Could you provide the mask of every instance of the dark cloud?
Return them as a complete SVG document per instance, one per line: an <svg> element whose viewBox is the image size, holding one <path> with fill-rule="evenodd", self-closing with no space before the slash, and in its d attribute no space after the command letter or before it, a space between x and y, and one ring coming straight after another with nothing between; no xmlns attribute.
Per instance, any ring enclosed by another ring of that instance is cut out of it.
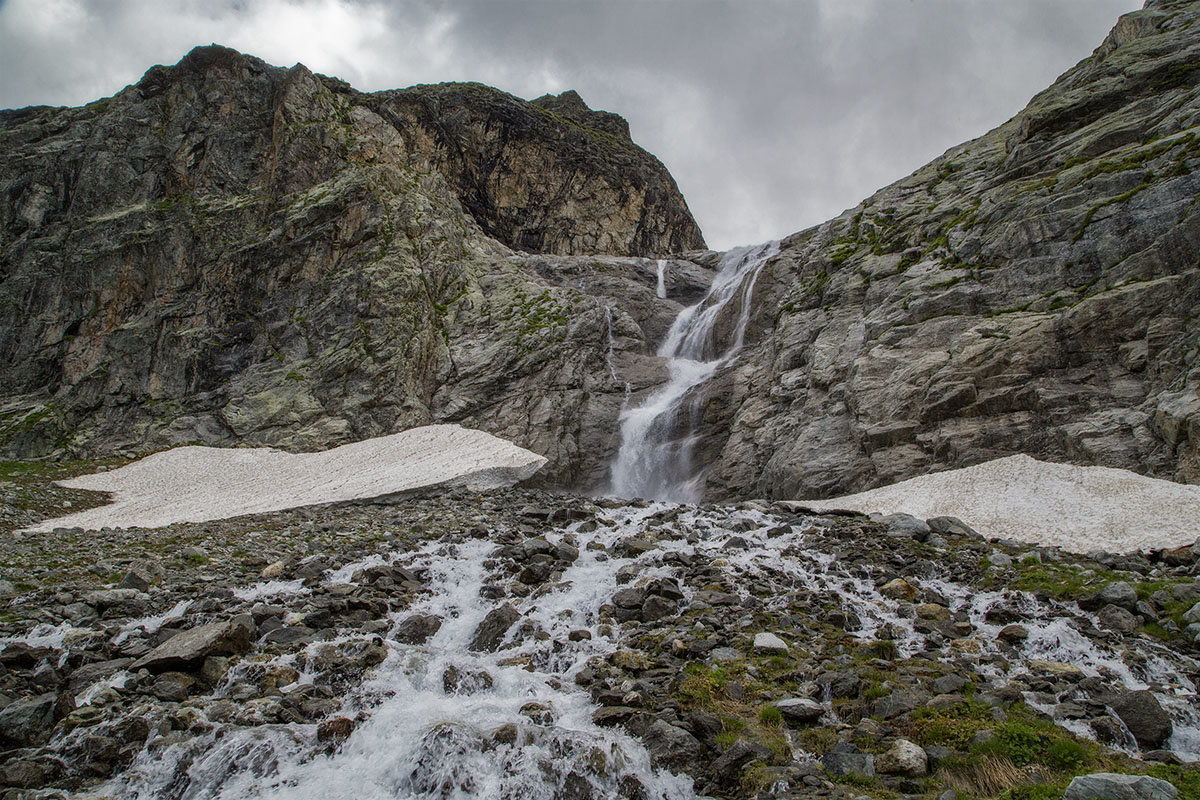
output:
<svg viewBox="0 0 1200 800"><path fill-rule="evenodd" d="M528 98L573 87L593 106L627 116L635 138L670 167L713 247L776 237L824 220L965 139L981 134L1018 111L1030 97L1097 46L1118 15L1141 6L1139 0L738 0L466 0L451 2L432 0L126 0L0 0L0 106L80 103L118 90L154 63L172 63L196 43L221 42L283 65L301 61L318 71L339 75L364 91L446 80L480 80Z"/></svg>

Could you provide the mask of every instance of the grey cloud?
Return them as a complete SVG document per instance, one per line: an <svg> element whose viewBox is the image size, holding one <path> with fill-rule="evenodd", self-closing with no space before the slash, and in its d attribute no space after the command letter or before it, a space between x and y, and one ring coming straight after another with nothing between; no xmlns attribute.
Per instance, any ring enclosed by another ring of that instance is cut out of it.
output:
<svg viewBox="0 0 1200 800"><path fill-rule="evenodd" d="M635 139L670 167L713 247L777 237L826 219L959 142L980 134L1017 112L1030 97L1098 45L1119 14L1140 7L1138 0L795 0L653 0L459 0L270 0L107 3L100 0L59 0L49 5L83 14L79 19L31 33L24 16L39 0L9 0L0 6L0 106L80 102L118 90L153 63L176 61L192 44L219 41L285 65L300 61L370 90L442 80L480 80L527 98L574 87L590 104L628 117Z"/></svg>

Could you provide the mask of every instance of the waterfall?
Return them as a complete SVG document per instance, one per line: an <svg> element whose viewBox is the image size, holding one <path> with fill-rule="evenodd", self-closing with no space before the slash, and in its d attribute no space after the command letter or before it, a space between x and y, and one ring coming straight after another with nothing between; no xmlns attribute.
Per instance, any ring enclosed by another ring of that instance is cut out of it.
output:
<svg viewBox="0 0 1200 800"><path fill-rule="evenodd" d="M657 279L656 296L660 299L666 299L665 277L666 259L658 259L656 263L657 275Z"/></svg>
<svg viewBox="0 0 1200 800"><path fill-rule="evenodd" d="M621 443L612 471L612 492L618 496L697 503L702 493L703 475L692 466L692 453L697 437L695 427L701 409L691 404L692 390L705 382L741 348L749 318L752 295L759 273L767 261L779 251L780 241L732 249L724 255L709 291L700 302L679 312L657 353L668 360L669 380L636 408L628 408L621 414ZM738 315L731 331L722 330L731 302ZM658 261L661 281L663 261Z"/></svg>

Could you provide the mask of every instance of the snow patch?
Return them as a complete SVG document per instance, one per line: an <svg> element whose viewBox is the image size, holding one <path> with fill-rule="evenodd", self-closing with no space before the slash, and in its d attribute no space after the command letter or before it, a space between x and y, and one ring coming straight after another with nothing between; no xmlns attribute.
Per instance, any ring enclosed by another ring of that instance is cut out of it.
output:
<svg viewBox="0 0 1200 800"><path fill-rule="evenodd" d="M864 512L907 513L922 519L945 515L958 517L984 535L1058 547L1079 553L1100 549L1113 552L1184 546L1197 540L1200 511L1200 487L1147 477L1126 470L1103 467L1087 467L1043 462L1025 455L1014 455L966 468L925 475L869 491L828 500L800 501L803 506L816 510L844 509Z"/></svg>
<svg viewBox="0 0 1200 800"><path fill-rule="evenodd" d="M159 527L179 522L198 522L335 502L376 498L424 487L454 485L488 488L510 485L529 477L546 462L544 458L484 432L448 425L433 425L346 445L322 452L293 454L269 448L239 448L181 447L152 455L119 469L60 481L62 487L113 492L113 504L42 522L28 531L43 532L60 527L100 528Z"/></svg>

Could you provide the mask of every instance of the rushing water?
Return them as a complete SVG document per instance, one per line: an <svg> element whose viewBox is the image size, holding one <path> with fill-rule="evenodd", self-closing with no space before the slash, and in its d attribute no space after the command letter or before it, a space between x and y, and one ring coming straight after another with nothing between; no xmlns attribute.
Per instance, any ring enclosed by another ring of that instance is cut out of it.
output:
<svg viewBox="0 0 1200 800"><path fill-rule="evenodd" d="M442 627L423 645L402 644L386 634L387 658L347 695L338 714L360 720L349 739L335 751L317 743L315 724L210 723L199 708L178 711L192 716L191 737L173 732L150 742L127 772L100 788L99 795L162 800L282 798L412 800L611 798L636 796L654 800L695 800L691 780L653 768L644 745L618 729L598 727L591 719L597 707L573 679L592 659L620 648L620 627L603 622L601 610L624 580L678 579L688 607L711 578L705 570L691 576L681 563L720 564L727 588L743 601L729 610L749 637L759 627L747 610L759 606L767 615L786 614L798 594L835 599L857 619L854 635L863 642L890 639L898 657L971 658L969 652L917 630L910 607L878 593L876 573L863 566L852 570L817 541L828 523L816 518L789 524L758 510L678 508L655 504L612 510L602 517L543 532L549 544L577 547L579 555L561 575L523 599L511 599L522 616L495 653L473 652L467 648L479 623L498 603L485 588L505 579L491 540L441 539L387 560L422 575L428 590L411 607L391 615L393 627L415 611L440 617ZM976 670L998 686L1027 674L1030 659L1065 661L1124 689L1152 689L1174 720L1175 732L1167 746L1186 761L1200 758L1200 722L1193 659L1139 638L1136 647L1082 635L1090 618L1071 603L1045 602L1020 591L977 592L948 580L928 578L917 581L974 624ZM349 629L298 654L281 655L274 663L297 668L301 677L284 694L312 683L321 648L355 641L362 636ZM1030 639L1005 652L987 613L1001 604L1011 607L1030 628ZM345 584L364 564L384 562L376 556L326 574L328 584ZM657 549L622 558L620 542L650 536ZM1062 699L1027 693L1029 703L1050 713ZM270 666L249 658L214 696L225 697L240 670ZM1085 723L1061 722L1081 735L1095 736ZM109 678L107 686L120 686L126 672ZM825 697L827 719L833 721L833 707ZM796 758L810 758L797 746Z"/></svg>
<svg viewBox="0 0 1200 800"><path fill-rule="evenodd" d="M697 436L695 428L703 409L696 404L696 389L733 358L743 344L755 283L765 263L780 250L778 240L766 244L732 249L725 254L710 289L702 301L679 312L657 353L666 358L669 377L666 383L646 399L639 407L625 409L621 417L621 443L612 471L612 493L618 496L697 503L703 492L703 473L696 469L692 457Z"/></svg>
<svg viewBox="0 0 1200 800"><path fill-rule="evenodd" d="M423 645L405 645L388 639L389 656L343 708L344 716L365 718L339 752L325 755L316 744L312 725L267 725L215 731L159 750L145 750L128 773L105 788L124 798L190 800L202 798L427 799L505 798L512 800L624 796L634 785L649 800L687 800L693 797L690 780L652 769L645 747L625 733L592 723L593 703L572 678L591 658L617 648L612 627L598 624L599 611L618 587L617 571L634 559L609 557L604 551L634 531L653 509L634 511L590 533L576 533L578 523L547 537L554 544L567 537L581 546L578 558L549 591L520 601L522 620L496 654L467 649L477 626L496 605L485 593L493 541L436 542L395 562L427 575L429 595L394 618L397 622L415 611L441 617L442 627ZM292 665L305 675L305 663L324 643L316 643ZM340 580L362 564L354 564L333 575ZM456 688L448 688L446 675L460 675ZM568 636L572 631L588 631L588 637Z"/></svg>

